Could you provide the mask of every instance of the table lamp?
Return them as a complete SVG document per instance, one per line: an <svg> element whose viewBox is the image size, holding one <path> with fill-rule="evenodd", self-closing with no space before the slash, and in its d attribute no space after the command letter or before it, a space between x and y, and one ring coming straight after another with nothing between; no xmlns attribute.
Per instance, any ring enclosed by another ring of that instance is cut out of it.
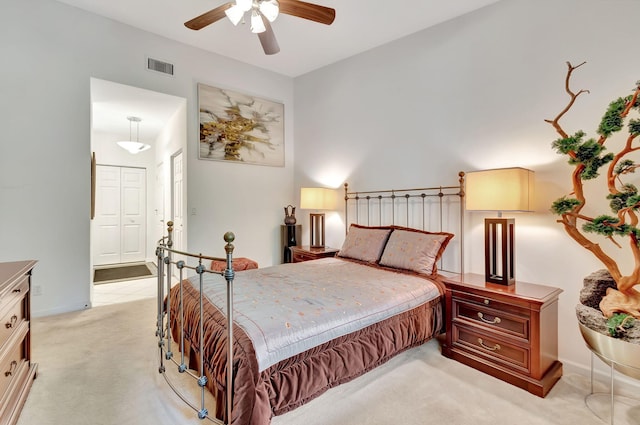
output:
<svg viewBox="0 0 640 425"><path fill-rule="evenodd" d="M465 193L466 209L470 211L492 211L498 213L498 218L485 218L484 234L485 242L485 277L487 282L508 285L515 284L515 220L511 218L502 218L502 212L533 212L534 171L518 167L513 168L493 169L466 173L466 188Z"/></svg>
<svg viewBox="0 0 640 425"><path fill-rule="evenodd" d="M301 188L301 193L300 208L314 210L330 210L336 208L336 198L334 190L326 188ZM313 248L324 248L325 244L325 213L310 213L310 246Z"/></svg>

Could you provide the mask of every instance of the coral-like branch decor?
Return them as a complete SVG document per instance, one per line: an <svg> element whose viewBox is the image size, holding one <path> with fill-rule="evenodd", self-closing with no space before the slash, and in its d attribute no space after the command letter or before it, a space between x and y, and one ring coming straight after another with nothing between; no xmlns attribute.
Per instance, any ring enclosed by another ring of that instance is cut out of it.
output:
<svg viewBox="0 0 640 425"><path fill-rule="evenodd" d="M567 234L582 246L594 254L605 266L617 284L617 289L609 288L600 303L600 308L606 317L611 317L615 312L625 313L640 319L640 292L634 288L640 283L640 231L638 220L640 205L640 194L637 187L627 181L640 165L635 162L632 154L640 149L637 138L640 134L640 119L629 117L630 113L640 113L640 80L630 95L616 99L610 103L598 127L598 138L587 138L582 129L571 135L564 130L559 121L573 106L580 95L590 92L586 90L573 91L570 86L572 73L586 62L574 66L568 61L565 88L570 100L564 109L552 120L547 120L561 137L551 144L557 152L568 157L568 163L575 168L572 174L572 193L557 200L552 205L552 211L561 217L558 222L562 224ZM605 165L607 197L613 215L604 214L592 217L582 213L587 203L584 191L584 182L598 178ZM618 239L626 240L634 260L633 271L627 275L622 274L616 261L589 234L602 235L618 248L623 248ZM627 133L622 142L618 141L617 153L607 151L606 143L614 143L612 137L625 129Z"/></svg>

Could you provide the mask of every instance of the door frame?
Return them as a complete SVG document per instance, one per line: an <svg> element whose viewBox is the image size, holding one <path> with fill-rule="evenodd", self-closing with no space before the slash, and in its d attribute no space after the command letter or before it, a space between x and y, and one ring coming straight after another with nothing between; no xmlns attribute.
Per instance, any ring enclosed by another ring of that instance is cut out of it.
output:
<svg viewBox="0 0 640 425"><path fill-rule="evenodd" d="M180 244L183 245L177 248L175 244L173 248L186 251L187 239L186 235L187 233L187 217L186 194L186 162L185 164L186 158L183 150L181 147L170 156L170 216L172 221L174 221L174 235L176 227L175 216L176 218L175 203L176 198L175 189L175 160L178 156L182 156L182 191L181 189L182 197L181 201L182 207L182 216L181 239Z"/></svg>

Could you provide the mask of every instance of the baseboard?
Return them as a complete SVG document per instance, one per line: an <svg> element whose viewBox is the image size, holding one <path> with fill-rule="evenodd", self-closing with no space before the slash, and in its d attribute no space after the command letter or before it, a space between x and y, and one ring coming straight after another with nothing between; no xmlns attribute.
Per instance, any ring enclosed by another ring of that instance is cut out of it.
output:
<svg viewBox="0 0 640 425"><path fill-rule="evenodd" d="M44 310L32 310L31 315L32 318L37 318L56 315L70 312L84 310L92 307L88 301L87 303L81 304L66 305L62 307Z"/></svg>

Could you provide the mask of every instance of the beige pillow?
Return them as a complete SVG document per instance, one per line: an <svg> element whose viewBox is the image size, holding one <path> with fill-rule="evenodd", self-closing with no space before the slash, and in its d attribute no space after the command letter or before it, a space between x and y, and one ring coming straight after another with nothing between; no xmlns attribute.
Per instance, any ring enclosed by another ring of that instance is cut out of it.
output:
<svg viewBox="0 0 640 425"><path fill-rule="evenodd" d="M437 273L437 269L436 264L442 255L449 241L454 235L446 232L435 233L399 227L395 227L390 236L380 260L379 264L384 266L408 270L423 274L434 275Z"/></svg>
<svg viewBox="0 0 640 425"><path fill-rule="evenodd" d="M369 227L352 224L346 237L341 249L337 255L340 257L355 259L371 263L378 262L382 253L388 238L392 230L391 227Z"/></svg>

